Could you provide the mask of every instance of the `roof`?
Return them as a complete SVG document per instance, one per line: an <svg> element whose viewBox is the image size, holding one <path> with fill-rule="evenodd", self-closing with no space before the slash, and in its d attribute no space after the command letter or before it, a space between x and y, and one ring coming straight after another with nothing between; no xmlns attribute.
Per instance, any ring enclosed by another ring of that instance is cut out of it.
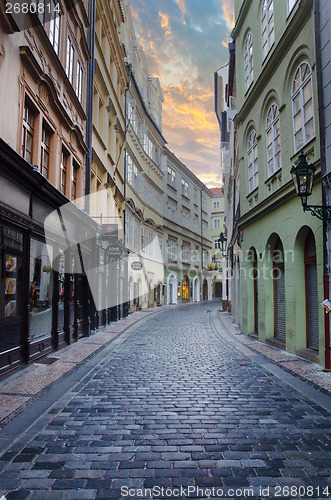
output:
<svg viewBox="0 0 331 500"><path fill-rule="evenodd" d="M214 195L223 196L224 194L223 188L209 188L209 189Z"/></svg>

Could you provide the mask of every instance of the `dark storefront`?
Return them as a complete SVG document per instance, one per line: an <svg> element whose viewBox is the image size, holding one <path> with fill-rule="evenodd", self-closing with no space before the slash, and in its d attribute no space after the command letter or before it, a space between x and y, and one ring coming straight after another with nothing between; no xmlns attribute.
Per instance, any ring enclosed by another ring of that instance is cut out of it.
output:
<svg viewBox="0 0 331 500"><path fill-rule="evenodd" d="M118 307L116 312L106 311L96 312L82 262L86 266L93 257L99 259L99 253L91 239L81 244L78 252L73 250L62 244L54 227L54 236L50 241L49 234L46 245L44 230L44 221L49 214L69 201L38 172L11 148L0 139L0 326L0 375L16 367L22 362L26 363L90 334L99 327L123 316L126 311L125 307ZM107 288L109 275L99 276L101 294ZM85 216L92 228L97 223Z"/></svg>

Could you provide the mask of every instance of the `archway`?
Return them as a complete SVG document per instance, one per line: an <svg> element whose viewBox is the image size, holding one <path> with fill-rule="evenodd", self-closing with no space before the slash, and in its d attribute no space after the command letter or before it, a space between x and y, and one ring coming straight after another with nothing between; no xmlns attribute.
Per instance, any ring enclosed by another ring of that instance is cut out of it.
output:
<svg viewBox="0 0 331 500"><path fill-rule="evenodd" d="M317 269L316 258L316 248L315 239L312 231L310 230L306 237L304 251L305 277L306 312L306 323L307 347L319 351L319 322L318 299Z"/></svg>
<svg viewBox="0 0 331 500"><path fill-rule="evenodd" d="M274 337L278 340L286 342L286 312L285 289L285 278L284 255L283 245L279 237L273 251L273 269L274 291Z"/></svg>
<svg viewBox="0 0 331 500"><path fill-rule="evenodd" d="M204 278L203 283L203 300L208 300L208 283L206 278Z"/></svg>
<svg viewBox="0 0 331 500"><path fill-rule="evenodd" d="M182 282L182 298L183 302L184 300L188 301L190 296L190 283L189 279L187 275L185 275Z"/></svg>
<svg viewBox="0 0 331 500"><path fill-rule="evenodd" d="M200 281L197 275L194 279L193 284L193 301L195 302L199 302L200 300Z"/></svg>
<svg viewBox="0 0 331 500"><path fill-rule="evenodd" d="M173 304L177 304L177 279L175 274L171 273L168 277L167 282L167 304L169 305Z"/></svg>

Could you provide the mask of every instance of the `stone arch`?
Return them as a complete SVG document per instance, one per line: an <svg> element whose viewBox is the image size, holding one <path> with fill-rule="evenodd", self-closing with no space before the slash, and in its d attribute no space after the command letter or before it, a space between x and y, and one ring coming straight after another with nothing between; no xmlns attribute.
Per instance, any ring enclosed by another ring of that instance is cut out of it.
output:
<svg viewBox="0 0 331 500"><path fill-rule="evenodd" d="M177 304L177 288L178 284L176 276L174 272L170 273L167 279L167 304L169 305L173 304Z"/></svg>
<svg viewBox="0 0 331 500"><path fill-rule="evenodd" d="M195 302L199 302L200 300L200 280L198 276L195 276L193 280L193 301Z"/></svg>

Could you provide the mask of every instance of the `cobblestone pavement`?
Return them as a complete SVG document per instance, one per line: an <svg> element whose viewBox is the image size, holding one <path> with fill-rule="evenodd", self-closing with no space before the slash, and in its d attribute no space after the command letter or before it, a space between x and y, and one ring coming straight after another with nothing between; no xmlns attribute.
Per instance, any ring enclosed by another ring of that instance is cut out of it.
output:
<svg viewBox="0 0 331 500"><path fill-rule="evenodd" d="M331 498L330 417L324 395L320 405L267 370L264 366L228 343L224 324L217 321L217 304L208 303L168 309L154 316L140 326L67 392L23 434L17 437L0 458L0 493L7 499L61 499L182 498L297 498Z"/></svg>

